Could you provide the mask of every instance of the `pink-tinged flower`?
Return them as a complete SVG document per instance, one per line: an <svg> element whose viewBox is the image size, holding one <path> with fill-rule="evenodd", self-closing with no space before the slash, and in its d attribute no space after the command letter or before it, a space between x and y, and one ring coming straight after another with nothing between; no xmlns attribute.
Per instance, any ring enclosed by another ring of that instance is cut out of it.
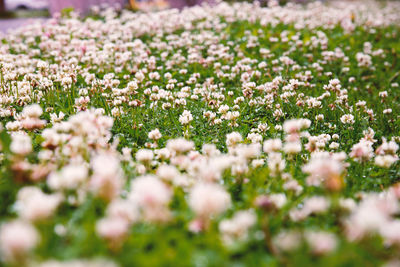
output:
<svg viewBox="0 0 400 267"><path fill-rule="evenodd" d="M47 179L47 183L50 188L54 190L66 190L75 189L82 185L86 181L88 177L88 169L85 165L81 164L70 164L63 167L60 171L51 173Z"/></svg>
<svg viewBox="0 0 400 267"><path fill-rule="evenodd" d="M36 129L41 129L45 126L46 122L43 120L37 119L39 118L33 118L29 117L21 120L21 127L29 131Z"/></svg>
<svg viewBox="0 0 400 267"><path fill-rule="evenodd" d="M370 233L383 233L385 227L393 221L392 216L399 211L399 205L395 195L391 191L380 194L373 193L366 195L356 208L354 208L351 214L344 222L346 229L346 234L349 240L358 240Z"/></svg>
<svg viewBox="0 0 400 267"><path fill-rule="evenodd" d="M387 168L388 168L397 161L399 160L397 156L389 155L379 155L375 157L375 164L380 167Z"/></svg>
<svg viewBox="0 0 400 267"><path fill-rule="evenodd" d="M326 212L329 208L330 203L329 202L325 197L319 196L314 196L305 200L304 203L303 210L308 214L318 214Z"/></svg>
<svg viewBox="0 0 400 267"><path fill-rule="evenodd" d="M193 117L189 110L184 110L182 114L181 114L179 118L179 122L183 125L186 125L190 123L193 119Z"/></svg>
<svg viewBox="0 0 400 267"><path fill-rule="evenodd" d="M10 150L14 153L21 156L26 155L32 152L32 142L30 137L25 133L21 132L18 132L11 135L12 139L11 145L10 146Z"/></svg>
<svg viewBox="0 0 400 267"><path fill-rule="evenodd" d="M180 175L180 173L177 169L177 168L171 165L164 164L159 166L156 173L158 177L159 177L165 181L169 181L171 182Z"/></svg>
<svg viewBox="0 0 400 267"><path fill-rule="evenodd" d="M287 154L292 155L300 153L302 149L302 146L300 142L294 141L296 142L288 142L284 144L283 151Z"/></svg>
<svg viewBox="0 0 400 267"><path fill-rule="evenodd" d="M206 227L204 220L200 219L195 219L189 223L189 230L194 233L198 233L204 231Z"/></svg>
<svg viewBox="0 0 400 267"><path fill-rule="evenodd" d="M336 159L332 156L328 154L322 153L316 153L312 155L310 162L303 166L302 170L309 175L306 181L308 185L315 186L319 186L323 182L329 182L333 180L341 179L341 175L344 170L344 166L343 163Z"/></svg>
<svg viewBox="0 0 400 267"><path fill-rule="evenodd" d="M263 150L265 153L278 152L282 147L282 143L281 139L268 139L270 140L266 140L263 145Z"/></svg>
<svg viewBox="0 0 400 267"><path fill-rule="evenodd" d="M261 195L256 198L254 204L255 202L255 205L268 211L269 210L274 209L278 209L282 208L285 204L286 202L286 198L285 194L281 194Z"/></svg>
<svg viewBox="0 0 400 267"><path fill-rule="evenodd" d="M386 139L383 139L383 141L381 145L376 149L375 154L378 155L384 155L388 154L391 155L396 156L396 152L398 151L399 147L396 142L392 141L387 142Z"/></svg>
<svg viewBox="0 0 400 267"><path fill-rule="evenodd" d="M342 116L341 117L340 119L343 124L354 124L355 120L354 121L354 116L350 114L346 114Z"/></svg>
<svg viewBox="0 0 400 267"><path fill-rule="evenodd" d="M42 220L47 218L53 215L62 200L62 196L59 194L46 194L42 192L39 188L31 186L27 186L22 188L18 193L16 207L18 214L24 219L32 221Z"/></svg>
<svg viewBox="0 0 400 267"><path fill-rule="evenodd" d="M154 154L152 150L146 149L140 149L136 154L136 160L145 164L146 163L150 163L154 156Z"/></svg>
<svg viewBox="0 0 400 267"><path fill-rule="evenodd" d="M299 248L301 243L302 237L301 233L293 230L289 231L285 231L281 232L273 238L273 243L275 248L276 247L279 251L290 252L288 251L293 251Z"/></svg>
<svg viewBox="0 0 400 267"><path fill-rule="evenodd" d="M7 262L22 262L30 251L35 247L39 240L39 235L36 229L30 224L26 222L17 220L17 221L8 222L1 226L0 231L0 251L3 259Z"/></svg>
<svg viewBox="0 0 400 267"><path fill-rule="evenodd" d="M282 157L282 155L281 153L271 152L273 153L269 153L267 161L268 161L268 167L270 170L270 175L274 177L282 173L286 166L286 162L285 161Z"/></svg>
<svg viewBox="0 0 400 267"><path fill-rule="evenodd" d="M46 122L44 120L40 120L39 116L41 116L43 112L41 108L38 104L33 104L29 106L26 106L23 110L21 114L21 120L20 118L21 126L22 128L28 130L40 129L44 127Z"/></svg>
<svg viewBox="0 0 400 267"><path fill-rule="evenodd" d="M180 154L188 152L194 149L194 143L183 138L178 138L176 139L168 140L167 143L166 148L171 152L174 154Z"/></svg>
<svg viewBox="0 0 400 267"><path fill-rule="evenodd" d="M220 214L230 207L231 201L229 193L227 193L223 187L219 185L211 183L197 183L192 189L189 196L189 205L198 217L207 220L212 216L216 216Z"/></svg>
<svg viewBox="0 0 400 267"><path fill-rule="evenodd" d="M251 227L256 223L257 218L253 210L246 210L244 211L240 211L236 212L234 216L231 219L227 219L220 222L219 227L219 231L221 232L223 241L227 244L231 244L236 240L245 240L248 236L248 232Z"/></svg>
<svg viewBox="0 0 400 267"><path fill-rule="evenodd" d="M231 132L233 133L227 134L226 139L226 143L228 147L230 146L234 146L240 142L244 141L240 133L236 132Z"/></svg>
<svg viewBox="0 0 400 267"><path fill-rule="evenodd" d="M283 130L288 134L294 134L299 132L302 130L309 128L311 124L311 121L307 119L294 119L292 120L288 120L284 122L283 126Z"/></svg>
<svg viewBox="0 0 400 267"><path fill-rule="evenodd" d="M305 238L312 252L313 253L318 255L325 254L331 252L336 249L338 241L337 242L337 237L332 233L320 231L310 231L305 233Z"/></svg>
<svg viewBox="0 0 400 267"><path fill-rule="evenodd" d="M22 116L26 118L28 117L33 118L39 118L43 113L42 109L41 108L38 104L32 104L32 105L24 107L24 108L22 112Z"/></svg>
<svg viewBox="0 0 400 267"><path fill-rule="evenodd" d="M96 231L98 235L110 242L115 246L122 242L125 237L127 236L129 229L129 225L128 221L122 218L118 217L109 217L111 218L106 217L98 221L96 225Z"/></svg>
<svg viewBox="0 0 400 267"><path fill-rule="evenodd" d="M120 218L126 220L129 224L136 222L139 218L139 212L138 208L135 204L128 200L122 199L116 199L109 203L109 204L107 208L106 213L108 217L116 218Z"/></svg>
<svg viewBox="0 0 400 267"><path fill-rule="evenodd" d="M365 162L369 160L373 157L374 154L373 153L372 143L370 142L361 140L360 142L354 145L353 146L349 155L352 158L359 162Z"/></svg>
<svg viewBox="0 0 400 267"><path fill-rule="evenodd" d="M162 135L159 130L160 129L155 129L151 131L150 131L148 135L148 137L149 139L157 141L158 140L162 137Z"/></svg>
<svg viewBox="0 0 400 267"><path fill-rule="evenodd" d="M94 156L91 162L93 172L92 176L90 180L90 186L93 191L99 196L109 201L118 196L122 189L124 182L124 178L122 169L121 169L119 160L116 155L104 153Z"/></svg>
<svg viewBox="0 0 400 267"><path fill-rule="evenodd" d="M139 177L133 180L131 187L131 191L129 195L129 200L136 204L137 204L142 213L144 220L160 222L166 221L170 218L170 213L168 207L168 203L170 202L172 195L170 188L164 183L160 180L154 176L149 175Z"/></svg>
<svg viewBox="0 0 400 267"><path fill-rule="evenodd" d="M379 231L380 235L384 238L385 245L400 245L400 220L394 220L387 223L381 227Z"/></svg>

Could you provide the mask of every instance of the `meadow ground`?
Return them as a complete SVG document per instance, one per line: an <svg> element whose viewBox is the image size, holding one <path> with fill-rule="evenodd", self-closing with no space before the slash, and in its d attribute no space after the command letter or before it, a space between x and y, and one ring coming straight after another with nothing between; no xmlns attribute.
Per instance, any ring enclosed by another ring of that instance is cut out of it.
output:
<svg viewBox="0 0 400 267"><path fill-rule="evenodd" d="M226 4L147 13L95 8L92 15L82 19L72 12L41 24L31 24L2 37L0 48L0 264L7 266L340 266L399 266L400 232L400 194L398 153L400 138L400 3L390 2L355 1L278 6L271 1L269 8L247 3Z"/></svg>

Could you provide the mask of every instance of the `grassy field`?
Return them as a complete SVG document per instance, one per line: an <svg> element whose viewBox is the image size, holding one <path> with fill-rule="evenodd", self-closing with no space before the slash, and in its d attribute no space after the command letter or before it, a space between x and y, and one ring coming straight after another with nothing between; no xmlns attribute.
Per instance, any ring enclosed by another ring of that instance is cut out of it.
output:
<svg viewBox="0 0 400 267"><path fill-rule="evenodd" d="M398 151L400 140L400 4L392 2L353 1L324 4L294 5L261 7L255 3L239 3L146 13L100 9L83 20L72 12L43 24L29 25L3 37L0 46L0 264L11 266L353 266L399 266L400 239L399 200L400 195Z"/></svg>
<svg viewBox="0 0 400 267"><path fill-rule="evenodd" d="M50 15L48 11L46 10L29 10L19 9L21 10L10 11L4 12L0 14L0 19L4 19L21 18L28 18L47 17Z"/></svg>

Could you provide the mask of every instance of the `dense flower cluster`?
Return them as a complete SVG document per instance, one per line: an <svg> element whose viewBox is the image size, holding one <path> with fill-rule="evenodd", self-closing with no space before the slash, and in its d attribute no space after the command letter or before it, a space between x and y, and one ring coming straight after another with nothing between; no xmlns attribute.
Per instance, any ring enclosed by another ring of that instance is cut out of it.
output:
<svg viewBox="0 0 400 267"><path fill-rule="evenodd" d="M318 2L303 6L291 4L281 7L271 0L267 8L255 3L219 3L215 5L147 13L99 9L91 16L81 20L74 12L62 18L57 17L44 24L30 25L3 36L0 49L0 195L2 202L0 209L0 263L15 265L62 266L171 265L170 261L182 261L182 266L202 264L202 258L218 254L210 262L222 266L239 260L250 266L260 263L293 264L308 266L316 259L320 265L338 255L335 265L371 264L366 254L373 253L375 263L396 264L400 245L400 188L398 178L400 107L398 100L400 57L400 4L390 2L383 6L373 2L336 2L326 5ZM351 251L361 251L366 255L355 258Z"/></svg>

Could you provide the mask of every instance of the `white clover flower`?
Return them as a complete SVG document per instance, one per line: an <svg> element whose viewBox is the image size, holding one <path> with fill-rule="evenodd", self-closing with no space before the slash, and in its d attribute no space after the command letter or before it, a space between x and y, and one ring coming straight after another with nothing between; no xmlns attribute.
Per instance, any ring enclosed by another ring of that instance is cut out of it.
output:
<svg viewBox="0 0 400 267"><path fill-rule="evenodd" d="M324 254L331 252L336 249L338 241L337 242L337 238L333 233L318 231L309 231L305 233L305 238L311 249L312 253L317 254L319 255Z"/></svg>
<svg viewBox="0 0 400 267"><path fill-rule="evenodd" d="M372 59L370 55L362 53L363 52L358 52L356 55L356 59L358 62L358 66L361 67L367 67L367 68L371 66L372 64Z"/></svg>
<svg viewBox="0 0 400 267"><path fill-rule="evenodd" d="M172 196L171 190L160 180L154 176L150 175L145 176L141 176L133 180L131 187L131 191L129 194L129 199L134 203L136 203L141 210L143 214L145 220L152 221L164 221L168 220L169 216L169 211L167 205L170 201Z"/></svg>
<svg viewBox="0 0 400 267"><path fill-rule="evenodd" d="M88 169L85 165L79 164L70 164L61 169L60 171L51 173L47 179L47 183L50 188L54 190L75 189L85 182L88 177L88 173L89 173Z"/></svg>
<svg viewBox="0 0 400 267"><path fill-rule="evenodd" d="M269 168L271 172L271 176L276 176L280 174L285 168L286 167L286 163L284 159L282 159L282 155L281 153L271 152L273 153L269 153L267 161L268 161L268 168Z"/></svg>
<svg viewBox="0 0 400 267"><path fill-rule="evenodd" d="M8 222L1 226L0 231L0 254L6 262L15 262L23 260L32 249L36 246L39 241L39 235L36 229L30 224L24 221L16 220L17 221Z"/></svg>
<svg viewBox="0 0 400 267"><path fill-rule="evenodd" d="M295 133L300 131L301 130L309 128L311 124L311 121L307 119L294 119L292 120L288 120L284 122L283 126L283 130L287 133Z"/></svg>
<svg viewBox="0 0 400 267"><path fill-rule="evenodd" d="M344 169L343 163L336 159L332 156L325 154L314 154L311 159L310 162L303 166L302 170L309 175L306 181L308 185L319 186L323 182L328 180L333 179L339 178Z"/></svg>
<svg viewBox="0 0 400 267"><path fill-rule="evenodd" d="M266 140L263 145L263 150L265 153L278 152L282 147L282 141L279 139L268 139L270 140Z"/></svg>
<svg viewBox="0 0 400 267"><path fill-rule="evenodd" d="M190 192L189 199L189 205L198 217L206 219L210 216L214 216L218 215L223 212L230 207L231 201L230 196L225 190L222 186L216 184L208 183L199 183L194 186Z"/></svg>
<svg viewBox="0 0 400 267"><path fill-rule="evenodd" d="M302 151L302 146L300 142L288 142L284 144L283 150L285 153L290 155L297 154Z"/></svg>
<svg viewBox="0 0 400 267"><path fill-rule="evenodd" d="M284 252L293 251L300 247L301 241L302 240L300 232L299 232L292 230L290 231L285 231L281 232L273 238L273 242L274 246L278 248L281 251L286 251Z"/></svg>
<svg viewBox="0 0 400 267"><path fill-rule="evenodd" d="M54 214L55 211L62 199L62 196L59 194L46 194L42 192L39 188L32 186L28 186L20 189L18 193L16 205L16 209L20 217L27 220L32 221L42 220L47 218Z"/></svg>
<svg viewBox="0 0 400 267"><path fill-rule="evenodd" d="M139 212L138 208L135 204L128 200L122 199L114 199L108 206L106 211L107 217L112 218L120 218L125 220L130 223L136 222L139 218Z"/></svg>
<svg viewBox="0 0 400 267"><path fill-rule="evenodd" d="M177 177L180 175L180 174L176 167L171 165L163 164L158 167L157 172L156 171L157 176L166 181L172 181Z"/></svg>
<svg viewBox="0 0 400 267"><path fill-rule="evenodd" d="M372 143L363 139L360 142L354 145L353 146L349 155L349 156L353 158L357 161L361 162L365 162L369 160L373 157L374 154L373 153Z"/></svg>
<svg viewBox="0 0 400 267"><path fill-rule="evenodd" d="M183 138L178 138L176 139L171 139L167 141L166 149L170 150L169 151L169 152L173 152L177 154L188 152L194 149L194 143Z"/></svg>
<svg viewBox="0 0 400 267"><path fill-rule="evenodd" d="M154 155L153 151L148 149L140 149L136 154L136 160L143 163L148 163L153 159Z"/></svg>
<svg viewBox="0 0 400 267"><path fill-rule="evenodd" d="M219 227L219 231L221 232L223 240L228 244L232 243L235 239L244 240L248 237L248 233L249 229L256 223L256 216L252 210L247 210L245 211L240 211L236 212L234 216L229 220L224 220L220 222Z"/></svg>
<svg viewBox="0 0 400 267"><path fill-rule="evenodd" d="M26 133L20 132L18 132L11 135L12 139L11 145L10 146L10 150L14 153L20 155L26 155L32 152L32 142L30 137Z"/></svg>
<svg viewBox="0 0 400 267"><path fill-rule="evenodd" d="M375 164L380 167L388 168L392 165L397 161L398 161L398 157L397 156L387 155L379 155L375 157Z"/></svg>
<svg viewBox="0 0 400 267"><path fill-rule="evenodd" d="M261 135L257 133L249 133L247 137L248 140L251 140L252 143L261 143L262 141L262 135Z"/></svg>
<svg viewBox="0 0 400 267"><path fill-rule="evenodd" d="M243 141L243 139L240 133L236 132L231 132L233 133L227 134L226 138L226 142L227 146L233 146L242 141Z"/></svg>
<svg viewBox="0 0 400 267"><path fill-rule="evenodd" d="M329 146L329 148L334 150L338 149L340 145L338 144L340 143L335 142L331 142Z"/></svg>
<svg viewBox="0 0 400 267"><path fill-rule="evenodd" d="M120 242L128 233L129 227L129 223L125 220L121 218L117 217L112 217L110 218L104 218L98 221L96 225L96 231L99 236L107 240L114 242Z"/></svg>
<svg viewBox="0 0 400 267"><path fill-rule="evenodd" d="M340 119L343 124L354 124L355 120L354 121L354 116L350 114L346 114L342 116L341 117Z"/></svg>
<svg viewBox="0 0 400 267"><path fill-rule="evenodd" d="M26 118L28 117L35 118L39 118L43 113L42 108L37 104L33 104L25 107L24 108L22 112L22 116Z"/></svg>
<svg viewBox="0 0 400 267"><path fill-rule="evenodd" d="M93 170L93 173L90 179L90 186L91 190L95 192L99 196L107 200L112 200L120 194L124 183L124 179L123 172L121 168L119 159L115 155L103 153L93 157L91 161L91 165Z"/></svg>
<svg viewBox="0 0 400 267"><path fill-rule="evenodd" d="M186 125L190 123L193 119L193 117L189 110L184 110L182 114L179 117L179 121L182 125Z"/></svg>
<svg viewBox="0 0 400 267"><path fill-rule="evenodd" d="M151 131L150 131L148 135L148 138L152 140L156 140L155 141L160 139L162 136L162 135L159 130L160 129L155 129Z"/></svg>

